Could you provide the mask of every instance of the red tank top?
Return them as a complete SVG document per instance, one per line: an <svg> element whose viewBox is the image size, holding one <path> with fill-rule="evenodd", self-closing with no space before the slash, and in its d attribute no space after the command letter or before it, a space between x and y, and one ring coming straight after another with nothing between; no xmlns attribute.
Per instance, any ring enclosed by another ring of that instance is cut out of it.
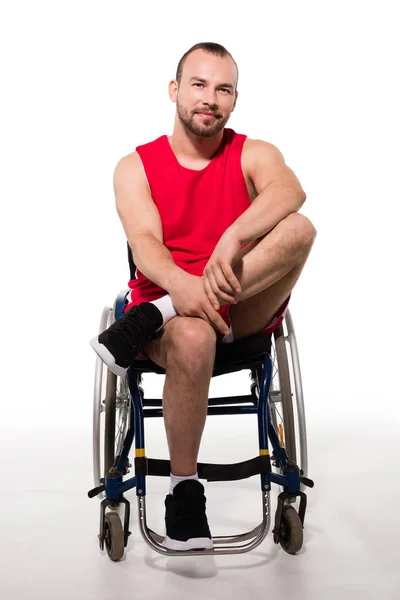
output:
<svg viewBox="0 0 400 600"><path fill-rule="evenodd" d="M170 252L177 266L189 273L201 277L205 267L217 243L226 230L251 204L241 165L241 155L244 142L247 136L235 133L232 129L225 128L220 146L209 164L203 170L194 170L183 167L178 161L166 135L136 148L142 161L152 197L160 214L163 230L163 242ZM129 281L128 285L131 290L125 310L144 301L153 301L168 293L136 269L136 278Z"/></svg>

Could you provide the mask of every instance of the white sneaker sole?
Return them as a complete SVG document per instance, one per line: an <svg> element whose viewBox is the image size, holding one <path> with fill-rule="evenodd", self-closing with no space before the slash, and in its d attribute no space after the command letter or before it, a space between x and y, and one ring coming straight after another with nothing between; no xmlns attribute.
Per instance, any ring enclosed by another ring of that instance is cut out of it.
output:
<svg viewBox="0 0 400 600"><path fill-rule="evenodd" d="M122 377L126 375L128 369L117 365L113 356L105 346L98 341L98 337L94 337L90 342L90 344L97 354L110 370L116 375Z"/></svg>
<svg viewBox="0 0 400 600"><path fill-rule="evenodd" d="M162 544L162 545L168 549L178 551L194 550L213 549L213 540L209 538L191 538L185 541L174 540L166 536Z"/></svg>

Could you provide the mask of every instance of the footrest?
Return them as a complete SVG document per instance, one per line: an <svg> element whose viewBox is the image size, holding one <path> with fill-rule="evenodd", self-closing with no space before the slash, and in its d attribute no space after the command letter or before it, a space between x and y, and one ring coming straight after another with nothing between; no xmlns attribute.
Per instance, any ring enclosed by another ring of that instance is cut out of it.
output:
<svg viewBox="0 0 400 600"><path fill-rule="evenodd" d="M204 479L208 481L233 481L248 478L255 475L262 474L266 474L271 472L271 465L269 455L263 455L243 462L232 464L212 464L198 463L197 467L199 479ZM135 458L135 472L136 476L146 476L146 475L170 477L171 469L169 460L153 459L145 457Z"/></svg>

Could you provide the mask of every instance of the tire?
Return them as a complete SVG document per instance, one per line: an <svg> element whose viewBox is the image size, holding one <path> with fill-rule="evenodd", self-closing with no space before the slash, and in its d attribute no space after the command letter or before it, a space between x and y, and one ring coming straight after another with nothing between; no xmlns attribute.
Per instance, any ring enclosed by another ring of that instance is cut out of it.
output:
<svg viewBox="0 0 400 600"><path fill-rule="evenodd" d="M117 512L108 512L105 516L105 532L104 530L105 537L104 541L106 550L108 555L112 561L119 561L124 555L124 533L121 520Z"/></svg>
<svg viewBox="0 0 400 600"><path fill-rule="evenodd" d="M114 463L116 456L120 454L128 426L129 416L129 405L130 399L127 378L116 376L107 368L98 356L96 356L96 363L93 406L93 472L95 488L99 486L104 482L105 475ZM105 306L101 317L99 333L105 330L114 322L115 306L113 309ZM105 498L105 493L99 493L98 498Z"/></svg>
<svg viewBox="0 0 400 600"><path fill-rule="evenodd" d="M105 402L105 420L104 443L104 476L113 465L117 456L121 453L124 439L128 427L129 405L130 398L128 388L127 378L117 376L108 369L107 370L106 397Z"/></svg>
<svg viewBox="0 0 400 600"><path fill-rule="evenodd" d="M285 319L272 335L271 357L272 363L272 374L269 398L271 421L282 445L285 449L289 459L294 460L302 471L304 476L308 477L308 460L306 426L301 373L296 338L291 315L288 309ZM259 365L252 370L252 380L256 385L255 393L259 397L260 384L263 366ZM278 465L276 472L281 474L282 470ZM305 491L305 486L301 483L301 490Z"/></svg>
<svg viewBox="0 0 400 600"><path fill-rule="evenodd" d="M280 544L283 549L286 552L293 555L297 553L301 548L303 544L303 528L301 520L296 510L291 505L284 505L283 508L280 536Z"/></svg>
<svg viewBox="0 0 400 600"><path fill-rule="evenodd" d="M288 361L283 330L282 325L277 328L273 334L271 349L272 373L269 397L269 405L272 424L280 440L281 445L284 446L289 459L296 460L296 446L294 428L294 422L291 387ZM253 379L256 383L256 394L259 399L260 386L262 375L262 365L256 366L256 372L252 374Z"/></svg>
<svg viewBox="0 0 400 600"><path fill-rule="evenodd" d="M283 436L284 446L289 459L293 460L297 464L295 431L294 424L293 401L293 396L291 388L289 365L283 326L281 325L273 332L274 340L274 345L277 367L277 371L282 410L282 414L277 413L277 402L270 402L270 406L272 405L271 413L274 412L274 418L277 423L279 415L283 422ZM278 423L277 434L279 431L279 425Z"/></svg>

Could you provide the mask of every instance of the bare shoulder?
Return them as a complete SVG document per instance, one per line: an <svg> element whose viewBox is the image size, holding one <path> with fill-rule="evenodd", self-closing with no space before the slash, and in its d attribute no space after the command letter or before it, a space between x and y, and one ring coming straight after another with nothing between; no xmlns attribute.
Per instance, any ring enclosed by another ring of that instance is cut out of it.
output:
<svg viewBox="0 0 400 600"><path fill-rule="evenodd" d="M251 170L252 166L257 162L263 162L267 161L272 163L275 162L285 163L283 155L277 147L271 143L263 140L257 139L246 138L243 148L243 158L246 166Z"/></svg>
<svg viewBox="0 0 400 600"><path fill-rule="evenodd" d="M281 151L273 144L264 140L247 138L244 143L242 155L242 167L245 174L252 182L258 194L268 185L275 182L288 184L302 191L301 185L294 172L288 166Z"/></svg>
<svg viewBox="0 0 400 600"><path fill-rule="evenodd" d="M116 208L126 234L127 239L134 253L136 243L140 235L145 233L153 236L163 243L163 233L160 215L151 195L147 180L140 157L136 151L120 159L115 168L114 175L114 189Z"/></svg>
<svg viewBox="0 0 400 600"><path fill-rule="evenodd" d="M115 168L114 173L114 181L120 181L118 180L129 178L133 176L142 174L144 178L142 162L138 153L135 151L123 157L119 160Z"/></svg>

